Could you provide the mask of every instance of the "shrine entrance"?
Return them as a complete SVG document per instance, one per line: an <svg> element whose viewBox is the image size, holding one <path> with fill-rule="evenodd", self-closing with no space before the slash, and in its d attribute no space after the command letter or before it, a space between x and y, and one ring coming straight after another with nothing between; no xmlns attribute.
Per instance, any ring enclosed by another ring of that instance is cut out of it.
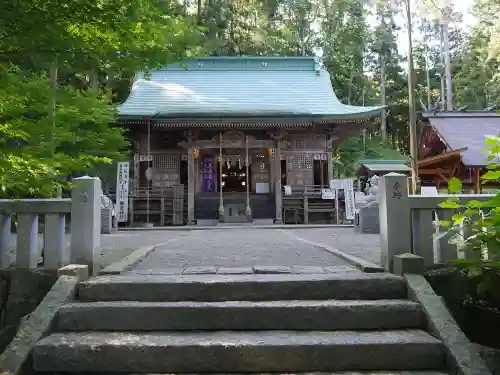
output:
<svg viewBox="0 0 500 375"><path fill-rule="evenodd" d="M221 183L223 193L224 192L239 192L244 193L247 189L247 183L251 184L251 168L248 169L248 180L246 173L246 166L237 164L225 163L222 167L222 176L218 176ZM220 166L218 162L217 170L220 171Z"/></svg>

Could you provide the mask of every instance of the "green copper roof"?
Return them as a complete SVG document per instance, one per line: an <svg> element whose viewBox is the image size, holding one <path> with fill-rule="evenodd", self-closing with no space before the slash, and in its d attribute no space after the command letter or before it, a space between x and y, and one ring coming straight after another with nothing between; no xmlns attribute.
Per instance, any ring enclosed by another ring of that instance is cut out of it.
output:
<svg viewBox="0 0 500 375"><path fill-rule="evenodd" d="M346 119L358 119L380 115L381 107L361 107L345 105L339 102L332 88L329 74L314 57L207 57L171 65L165 68L150 72L148 78L142 73L138 74L127 100L117 108L122 117L144 117L153 116L166 117L214 115L227 116L237 115L260 116L282 115L287 116L305 115L318 117L324 120L331 118Z"/></svg>
<svg viewBox="0 0 500 375"><path fill-rule="evenodd" d="M359 160L359 164L364 167L373 172L391 171L394 172L404 172L411 171L411 167L408 167L409 160L406 158L399 160L369 160L371 159L365 160Z"/></svg>

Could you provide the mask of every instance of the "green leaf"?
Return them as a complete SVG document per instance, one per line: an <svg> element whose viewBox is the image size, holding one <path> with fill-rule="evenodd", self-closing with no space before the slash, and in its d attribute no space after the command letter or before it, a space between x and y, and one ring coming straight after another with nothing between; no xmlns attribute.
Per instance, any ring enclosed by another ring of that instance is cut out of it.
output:
<svg viewBox="0 0 500 375"><path fill-rule="evenodd" d="M450 178L452 179L448 180L448 190L450 193L451 194L458 194L461 192L462 188L462 184L460 180L456 178Z"/></svg>

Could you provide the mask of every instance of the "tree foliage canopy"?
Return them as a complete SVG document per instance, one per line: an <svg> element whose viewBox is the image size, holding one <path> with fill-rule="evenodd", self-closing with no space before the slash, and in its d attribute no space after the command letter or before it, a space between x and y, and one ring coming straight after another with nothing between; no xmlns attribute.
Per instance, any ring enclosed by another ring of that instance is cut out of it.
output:
<svg viewBox="0 0 500 375"><path fill-rule="evenodd" d="M152 68L194 55L311 55L320 48L335 91L341 101L354 105L378 105L381 101L381 56L384 62L389 144L383 147L379 145L380 129L376 127L368 131L365 145L360 137L355 137L337 152L337 163L342 173L348 173L356 158L379 155L382 150L397 149L406 154L408 149L408 95L405 66L406 54L400 42L407 28L404 18L404 3L399 0L299 0L186 0L182 2L169 0L75 0L63 2L54 0L4 0L0 17L0 53L1 75L0 131L3 136L0 146L2 174L0 178L6 190L14 189L20 194L39 194L41 190L27 188L33 179L41 181L54 173L64 176L92 164L96 165L121 155L125 144L123 132L108 126L114 118L113 103L127 98L133 73L140 69ZM452 11L450 17L450 50L455 105L479 110L498 102L500 84L498 72L500 57L500 6L494 0L474 0L474 10L478 23L470 29L460 27L460 15ZM418 103L428 106L427 97L434 103L440 101L444 69L442 65L440 15L434 1L423 0L413 15L415 73Z"/></svg>
<svg viewBox="0 0 500 375"><path fill-rule="evenodd" d="M124 130L110 125L116 120L112 93L137 70L157 67L183 58L199 41L200 31L183 13L182 7L175 1L113 0L77 0L65 2L50 0L7 0L2 3L0 21L0 195L14 196L37 195L50 195L73 174L80 173L126 156L127 144Z"/></svg>

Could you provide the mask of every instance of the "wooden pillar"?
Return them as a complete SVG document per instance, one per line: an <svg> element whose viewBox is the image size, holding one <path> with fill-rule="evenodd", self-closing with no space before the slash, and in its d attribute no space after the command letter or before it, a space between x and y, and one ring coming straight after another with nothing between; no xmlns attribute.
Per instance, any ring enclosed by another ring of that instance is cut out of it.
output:
<svg viewBox="0 0 500 375"><path fill-rule="evenodd" d="M188 208L187 225L194 225L195 223L194 213L195 193L195 180L194 161L194 149L190 147L188 150L188 195L187 200L188 204Z"/></svg>
<svg viewBox="0 0 500 375"><path fill-rule="evenodd" d="M474 193L477 194L481 194L482 190L481 181L481 169L479 168L474 168Z"/></svg>
<svg viewBox="0 0 500 375"><path fill-rule="evenodd" d="M275 189L274 182L275 180L274 175L275 173L274 169L275 167L275 163L273 162L272 153L269 153L268 151L269 171L269 191L270 193L274 193Z"/></svg>
<svg viewBox="0 0 500 375"><path fill-rule="evenodd" d="M223 198L222 174L223 168L223 156L222 149L223 151L222 144L223 140L222 131L219 136L219 155L220 159L219 164L219 182L218 180L219 186L219 222L223 223L224 221L225 223L225 214Z"/></svg>
<svg viewBox="0 0 500 375"><path fill-rule="evenodd" d="M249 168L249 138L247 135L245 138L245 167L246 175L245 173L246 189L246 200L245 215L248 222L252 222L252 213L250 205L250 189Z"/></svg>
<svg viewBox="0 0 500 375"><path fill-rule="evenodd" d="M274 172L275 182L274 187L275 185L275 197L276 215L275 213L276 218L275 223L278 224L282 224L282 199L281 176L281 150L280 139L276 139L276 148L274 162L275 160L274 167L275 165Z"/></svg>
<svg viewBox="0 0 500 375"><path fill-rule="evenodd" d="M331 152L327 152L328 173L328 180L327 184L329 187L330 182L333 178L333 153Z"/></svg>

